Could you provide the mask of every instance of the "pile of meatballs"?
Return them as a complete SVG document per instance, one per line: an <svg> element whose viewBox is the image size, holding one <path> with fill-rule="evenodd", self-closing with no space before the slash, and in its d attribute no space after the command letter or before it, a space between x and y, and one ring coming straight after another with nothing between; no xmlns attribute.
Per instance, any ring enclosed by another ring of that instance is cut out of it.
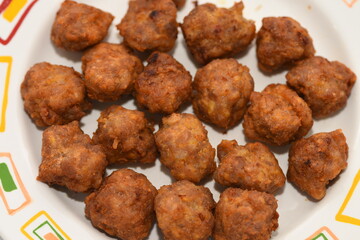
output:
<svg viewBox="0 0 360 240"><path fill-rule="evenodd" d="M184 4L185 0L130 0L128 10L117 27L123 39L121 44L102 42L114 18L111 14L85 4L65 0L58 11L52 26L51 39L55 46L70 51L82 51L82 74L72 68L44 62L37 63L28 70L21 85L21 93L26 111L36 126L44 129L42 141L42 158L37 179L47 184L64 186L72 191L89 193L85 200L85 214L93 226L114 237L125 240L147 239L155 218L165 240L206 240L211 236L216 240L267 240L278 226L277 201L273 194L284 186L286 179L314 200L320 200L326 195L326 185L347 167L348 147L341 129L320 133L304 138L312 127L314 119L328 118L344 108L356 79L355 74L342 63L317 56L309 32L295 20L289 17L265 17L257 33L254 22L242 16L244 5L241 1L228 9L209 4L198 5L178 24L176 20L177 12ZM139 108L163 116L158 132L154 132L154 124L146 118L144 112L113 105L103 110L97 121L98 127L91 138L81 130L79 120L91 110L93 101L113 102L129 94L133 95ZM254 92L254 81L247 66L242 65L233 57L246 50L252 41L256 41L256 52L259 69L268 75L286 70L286 84L270 84L261 92ZM158 157L176 181L157 190L144 175L129 169L119 169L104 177L107 165L134 162L141 164L153 163ZM241 147L235 140L223 140L217 147L217 152L210 143L202 121L227 131L242 122L243 130L249 143ZM199 67L193 80L183 65L167 53L173 49L180 25L187 47ZM286 177L268 146L282 146L290 144L288 169ZM209 175L218 183L228 188L220 194L220 199L216 204L209 189L196 184ZM191 101L195 114L176 113L182 105ZM138 53L148 53L147 65L143 66ZM219 164L214 161L216 153Z"/></svg>

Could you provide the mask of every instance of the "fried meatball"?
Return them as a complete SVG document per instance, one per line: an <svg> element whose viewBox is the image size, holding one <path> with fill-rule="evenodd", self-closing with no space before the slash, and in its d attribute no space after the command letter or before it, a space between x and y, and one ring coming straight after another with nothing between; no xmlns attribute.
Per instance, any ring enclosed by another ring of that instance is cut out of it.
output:
<svg viewBox="0 0 360 240"><path fill-rule="evenodd" d="M190 100L192 88L191 86L192 82L192 78L189 72L177 61L171 56L165 53L155 52L148 58L148 64L143 71L135 81L135 94L136 100L139 105L148 109L152 113L156 113L156 112L169 114L175 112L183 102Z"/></svg>
<svg viewBox="0 0 360 240"><path fill-rule="evenodd" d="M188 16L185 17L181 28L186 41L187 46L196 61L201 64L205 64L216 58L229 57L233 56L242 51L245 50L255 37L255 25L253 21L245 19L242 15L242 13L244 6L242 2L237 2L231 9L219 8L213 4L204 4L198 6L190 12Z"/></svg>
<svg viewBox="0 0 360 240"><path fill-rule="evenodd" d="M288 181L291 182L300 189L316 200L320 200L326 195L326 186L331 180L335 178L347 167L348 149L345 136L340 129L331 132L315 134L308 138L299 139L291 145L289 153L289 165L287 175Z"/></svg>
<svg viewBox="0 0 360 240"><path fill-rule="evenodd" d="M194 89L192 102L195 114L203 121L212 123L219 127L227 129L236 125L242 118L245 112L251 94L254 88L254 82L248 68L240 64L234 59L218 59L212 61L204 67L198 70L195 76L193 87Z"/></svg>
<svg viewBox="0 0 360 240"><path fill-rule="evenodd" d="M249 191L236 188L228 188L220 195L220 199L216 206L215 215L215 226L213 236L215 240L267 240L271 238L271 233L277 229L278 224L277 201L273 195L267 193L255 191Z"/></svg>
<svg viewBox="0 0 360 240"><path fill-rule="evenodd" d="M87 93L90 98L100 101L100 102L115 101L119 99L121 95L130 93L133 89L134 81L143 70L142 61L132 53L132 51L123 44L101 43L86 51L82 58L82 68L85 80L85 85L87 89Z"/></svg>
<svg viewBox="0 0 360 240"><path fill-rule="evenodd" d="M164 235L164 239L175 240L208 240L209 236L211 235L214 223L213 209L215 208L215 203L209 189L205 187L196 185L186 180L182 180L174 183L171 185L161 187L155 199L155 209L158 225Z"/></svg>
<svg viewBox="0 0 360 240"><path fill-rule="evenodd" d="M26 74L24 80L21 85L21 94L24 101L24 108L34 122L39 127L44 127L57 124L65 124L75 120L80 120L85 114L85 112L91 109L92 105L87 101L84 83L81 77L81 75L72 68L59 65L55 65L45 62L41 62L30 68Z"/></svg>
<svg viewBox="0 0 360 240"><path fill-rule="evenodd" d="M129 169L121 169L115 171L108 177L104 181L100 188L85 198L85 213L95 227L100 229L112 236L125 240L141 240L146 238L149 234L155 218L154 207L154 202L157 192L156 188L148 180L145 175L137 173Z"/></svg>
<svg viewBox="0 0 360 240"><path fill-rule="evenodd" d="M214 172L216 167L214 159L215 155L215 150L210 144L207 136L207 132L201 121L191 114L185 113L174 113L169 116L162 119L163 125L155 135L155 141L160 153L160 162L169 168L172 176L177 180L188 180L197 183L206 176Z"/></svg>
<svg viewBox="0 0 360 240"><path fill-rule="evenodd" d="M149 122L147 120L144 113L139 111L126 109L120 106L112 105L101 112L101 115L98 120L98 128L94 133L92 139L94 143L99 144L104 148L107 159L110 164L114 163L139 162L144 163L152 163L156 160L157 152L153 132L153 125Z"/></svg>
<svg viewBox="0 0 360 240"><path fill-rule="evenodd" d="M227 154L221 156L219 165L214 174L215 181L222 185L226 186L239 187L243 189L254 190L272 193L285 185L285 177L274 155L267 146L259 142L249 143L244 146L238 146L235 140L236 145L232 145L232 141L223 140L218 147L218 151L224 152L224 149L228 149ZM221 146L225 144L225 148Z"/></svg>
<svg viewBox="0 0 360 240"><path fill-rule="evenodd" d="M300 25L297 21L289 17L267 17L262 20L262 26L257 35L256 43L257 47L256 52L257 53L258 65L262 71L270 73L292 64L297 61L314 55L315 51L311 38L307 30Z"/></svg>
<svg viewBox="0 0 360 240"><path fill-rule="evenodd" d="M302 99L292 90L285 85L281 84L269 84L261 93L257 92L253 92L250 98L251 104L244 116L243 126L245 135L250 139L260 141L279 146L287 144L306 135L313 125L311 110L303 99Z"/></svg>
<svg viewBox="0 0 360 240"><path fill-rule="evenodd" d="M177 31L178 24L176 21L177 11L175 3L171 0L133 0L129 2L129 7L125 16L117 26L121 36L124 38L124 42L132 48L138 51L143 52L147 50L153 51L156 50L164 52L168 52L174 47L177 37L178 29Z"/></svg>
<svg viewBox="0 0 360 240"><path fill-rule="evenodd" d="M185 4L186 0L173 0L173 1L178 9L182 8Z"/></svg>
<svg viewBox="0 0 360 240"><path fill-rule="evenodd" d="M106 157L102 150L101 146L91 144L91 138L80 129L78 121L74 121L66 125L57 125L49 127L43 132L42 149L42 161L39 167L39 173L37 180L44 182L50 185L55 184L67 187L69 189L76 192L85 192L89 190L98 188L101 184L103 175L107 164Z"/></svg>
<svg viewBox="0 0 360 240"><path fill-rule="evenodd" d="M322 118L327 117L345 107L347 99L350 95L353 86L356 80L356 75L348 68L343 64L337 61L333 61L331 62L324 58L319 56L315 56L304 60L300 62L288 72L286 76L288 85L296 91L307 103L311 109L314 118Z"/></svg>
<svg viewBox="0 0 360 240"><path fill-rule="evenodd" d="M52 26L51 35L51 40L57 47L72 51L79 51L96 44L103 40L107 34L109 26L110 26L114 18L110 13L101 10L85 4L74 2L76 1L65 0L62 4L58 12L57 12L55 20Z"/></svg>

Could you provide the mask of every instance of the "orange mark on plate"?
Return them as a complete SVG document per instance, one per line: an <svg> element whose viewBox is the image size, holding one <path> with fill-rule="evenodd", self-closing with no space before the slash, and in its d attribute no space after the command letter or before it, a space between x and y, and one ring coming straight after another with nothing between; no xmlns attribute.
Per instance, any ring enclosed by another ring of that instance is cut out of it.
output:
<svg viewBox="0 0 360 240"><path fill-rule="evenodd" d="M345 1L345 3L349 8L353 7L353 5L358 1L356 0L343 0L344 3Z"/></svg>
<svg viewBox="0 0 360 240"><path fill-rule="evenodd" d="M320 239L318 238L325 235L323 234L325 234L331 237L331 239L327 238L325 239L332 240L339 240L329 228L325 226L322 227L309 237L305 239L308 240ZM324 239L323 237L322 239Z"/></svg>
<svg viewBox="0 0 360 240"><path fill-rule="evenodd" d="M59 240L59 238L52 233L48 233L44 235L44 239L47 240Z"/></svg>

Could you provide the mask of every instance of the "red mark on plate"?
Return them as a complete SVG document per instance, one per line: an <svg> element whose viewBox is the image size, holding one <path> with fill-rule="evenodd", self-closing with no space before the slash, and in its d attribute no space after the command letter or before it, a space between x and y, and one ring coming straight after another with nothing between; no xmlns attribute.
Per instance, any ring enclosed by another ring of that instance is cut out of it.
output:
<svg viewBox="0 0 360 240"><path fill-rule="evenodd" d="M23 12L18 20L11 30L9 35L6 37L0 37L0 44L7 45L12 39L20 27L24 20L27 15L38 0L34 0L27 6L24 12ZM6 13L6 9L10 7L13 0L5 0L1 3L0 8L0 12L1 14L4 10Z"/></svg>
<svg viewBox="0 0 360 240"><path fill-rule="evenodd" d="M3 1L0 5L0 14L10 5L11 1L12 0L3 0Z"/></svg>

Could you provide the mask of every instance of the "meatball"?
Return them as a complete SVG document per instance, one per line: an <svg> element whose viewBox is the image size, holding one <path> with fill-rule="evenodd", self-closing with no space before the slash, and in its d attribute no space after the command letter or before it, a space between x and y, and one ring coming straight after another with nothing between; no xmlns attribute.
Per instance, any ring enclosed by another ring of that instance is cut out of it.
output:
<svg viewBox="0 0 360 240"><path fill-rule="evenodd" d="M196 185L186 180L182 180L174 183L171 185L161 187L155 199L155 209L158 225L164 235L164 239L179 240L208 240L209 236L211 235L214 223L213 209L215 208L215 203L209 189L205 187Z"/></svg>
<svg viewBox="0 0 360 240"><path fill-rule="evenodd" d="M178 9L182 8L185 4L186 0L173 0L173 1Z"/></svg>
<svg viewBox="0 0 360 240"><path fill-rule="evenodd" d="M299 95L303 97L311 109L314 118L322 118L327 117L345 107L346 103L356 79L356 75L348 68L343 64L337 61L331 62L322 57L316 56L304 60L300 62L288 72L286 76L288 85L296 91Z"/></svg>
<svg viewBox="0 0 360 240"><path fill-rule="evenodd" d="M262 26L257 35L257 41L256 39L258 66L262 71L270 73L292 64L297 61L314 55L315 51L311 38L307 30L300 25L297 21L289 17L267 17L262 20Z"/></svg>
<svg viewBox="0 0 360 240"><path fill-rule="evenodd" d="M44 127L57 124L65 124L75 120L79 120L84 116L86 111L90 110L92 106L86 99L85 86L80 74L69 67L58 65L53 65L46 62L42 62L35 65L29 69L25 76L25 78L21 85L21 94L24 101L24 108L34 122L39 127Z"/></svg>
<svg viewBox="0 0 360 240"><path fill-rule="evenodd" d="M120 106L113 105L101 112L101 115L98 120L98 128L94 133L92 139L94 143L99 144L104 148L107 159L110 164L114 163L139 162L144 163L152 163L156 160L157 152L153 132L153 125L147 121L144 113L139 111L126 109Z"/></svg>
<svg viewBox="0 0 360 240"><path fill-rule="evenodd" d="M148 58L148 64L143 71L135 81L135 94L136 100L139 105L147 108L152 114L157 112L169 114L175 112L183 102L190 100L192 88L191 86L192 82L192 78L189 72L178 62L171 56L165 53L155 52Z"/></svg>
<svg viewBox="0 0 360 240"><path fill-rule="evenodd" d="M277 229L278 224L277 201L273 195L267 193L255 191L249 191L236 188L228 188L220 195L220 199L216 206L215 215L215 226L213 236L215 240L247 240L251 239L262 240L267 240L271 238L271 233Z"/></svg>
<svg viewBox="0 0 360 240"><path fill-rule="evenodd" d="M291 182L300 189L316 200L320 200L326 195L326 186L331 180L335 178L347 167L348 149L345 136L340 129L331 132L315 134L308 138L305 138L298 140L292 144L289 153L289 165L287 175L288 181Z"/></svg>
<svg viewBox="0 0 360 240"><path fill-rule="evenodd" d="M227 129L236 125L242 118L245 112L251 94L254 88L254 82L248 68L240 64L234 59L218 59L212 61L204 67L198 70L195 76L193 87L194 89L192 102L195 114L203 121L212 123L219 127Z"/></svg>
<svg viewBox="0 0 360 240"><path fill-rule="evenodd" d="M101 102L114 101L118 100L121 95L130 93L133 89L134 81L143 70L142 61L133 54L131 50L122 44L101 43L86 51L82 58L82 69L84 73L85 83L87 90L88 96Z"/></svg>
<svg viewBox="0 0 360 240"><path fill-rule="evenodd" d="M101 146L91 144L91 138L80 129L78 121L74 121L66 125L55 125L48 128L43 132L42 149L42 162L39 167L39 173L37 180L47 183L50 185L55 184L67 187L69 189L76 192L85 192L89 190L98 188L101 184L103 175L107 164L106 157L102 150Z"/></svg>
<svg viewBox="0 0 360 240"><path fill-rule="evenodd" d="M171 0L133 0L129 2L129 7L125 16L117 26L121 36L124 38L124 42L134 49L141 52L148 50L152 51L156 50L164 52L168 52L174 47L177 37L178 29L177 31L178 23L176 22L177 12L175 3Z"/></svg>
<svg viewBox="0 0 360 240"><path fill-rule="evenodd" d="M154 207L154 202L157 192L156 188L148 180L145 175L137 173L129 169L121 169L115 171L108 177L104 181L100 188L85 198L85 213L95 227L100 229L112 236L125 240L141 240L146 238L149 234L155 218Z"/></svg>
<svg viewBox="0 0 360 240"><path fill-rule="evenodd" d="M285 85L281 84L269 84L261 93L253 92L250 98L251 104L244 116L243 126L245 135L250 139L260 141L279 146L287 144L306 135L312 127L313 123L311 110L303 99L302 99L292 90Z"/></svg>
<svg viewBox="0 0 360 240"><path fill-rule="evenodd" d="M57 14L51 30L51 41L58 47L72 51L79 51L96 44L102 41L107 34L109 26L110 26L114 18L110 13L101 10L88 5L75 2L76 1L65 0L62 4Z"/></svg>
<svg viewBox="0 0 360 240"><path fill-rule="evenodd" d="M155 135L156 144L160 153L160 162L169 168L172 176L177 180L188 180L197 183L206 176L214 172L216 167L214 159L215 155L215 150L209 142L206 129L202 124L194 115L186 113L174 113L169 116L162 119L163 125Z"/></svg>
<svg viewBox="0 0 360 240"><path fill-rule="evenodd" d="M224 152L224 149L228 149L227 154L221 156L220 160L220 164L214 174L215 181L222 185L226 186L239 187L243 189L262 191L272 193L285 185L285 177L274 155L266 145L257 142L253 143L249 143L244 146L239 146L236 141L234 141L236 145L232 145L232 141L223 140L218 147L218 152ZM221 146L225 144L225 148Z"/></svg>
<svg viewBox="0 0 360 240"><path fill-rule="evenodd" d="M246 19L242 16L242 13L244 6L242 2L237 2L231 9L219 8L213 4L204 4L198 6L190 12L188 16L185 17L181 28L186 41L187 46L196 61L201 64L205 64L216 58L229 57L233 56L242 51L245 50L255 37L255 26L254 22Z"/></svg>

